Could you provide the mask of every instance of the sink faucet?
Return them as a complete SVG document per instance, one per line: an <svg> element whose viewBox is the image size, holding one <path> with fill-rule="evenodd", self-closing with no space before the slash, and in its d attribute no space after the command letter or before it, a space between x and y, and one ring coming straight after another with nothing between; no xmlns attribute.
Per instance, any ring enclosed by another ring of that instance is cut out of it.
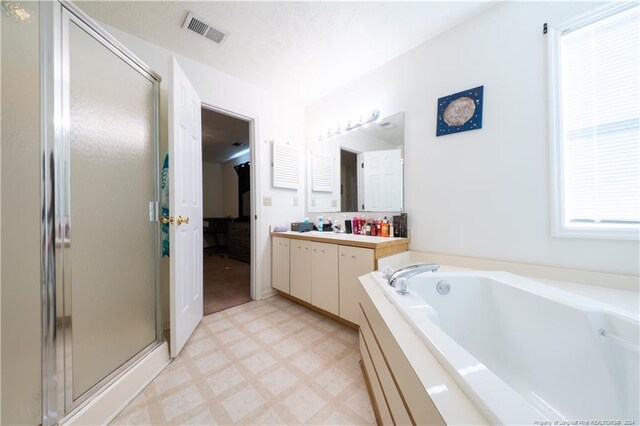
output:
<svg viewBox="0 0 640 426"><path fill-rule="evenodd" d="M415 275L425 272L429 271L433 272L437 272L440 266L440 265L433 263L422 263L420 264L410 265L399 269L392 274L388 279L388 284L393 287L396 287L396 281L400 278L404 278L408 279Z"/></svg>

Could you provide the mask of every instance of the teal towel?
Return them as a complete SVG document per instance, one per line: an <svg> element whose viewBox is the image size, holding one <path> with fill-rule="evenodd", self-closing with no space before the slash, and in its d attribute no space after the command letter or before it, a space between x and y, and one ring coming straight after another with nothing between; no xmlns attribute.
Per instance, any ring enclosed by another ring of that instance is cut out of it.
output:
<svg viewBox="0 0 640 426"><path fill-rule="evenodd" d="M169 217L169 156L167 152L164 158L161 175L161 217ZM162 236L162 253L163 257L170 257L170 245L169 224L161 224Z"/></svg>

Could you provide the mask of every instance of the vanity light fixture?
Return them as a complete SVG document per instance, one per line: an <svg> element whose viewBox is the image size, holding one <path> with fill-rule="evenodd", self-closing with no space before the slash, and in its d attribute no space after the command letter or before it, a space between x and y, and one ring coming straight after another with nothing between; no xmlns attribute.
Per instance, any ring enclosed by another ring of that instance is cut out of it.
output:
<svg viewBox="0 0 640 426"><path fill-rule="evenodd" d="M369 114L360 116L359 120L355 121L348 121L344 129L345 132L351 131L360 128L365 128L375 121L379 118L380 114L379 110L375 109ZM328 130L325 134L319 134L318 140L328 139L343 133L343 130L341 126L338 126L335 131Z"/></svg>

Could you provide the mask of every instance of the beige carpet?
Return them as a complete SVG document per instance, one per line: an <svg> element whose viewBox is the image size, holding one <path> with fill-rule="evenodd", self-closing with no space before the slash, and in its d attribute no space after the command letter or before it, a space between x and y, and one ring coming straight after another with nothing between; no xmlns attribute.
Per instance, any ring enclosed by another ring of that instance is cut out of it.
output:
<svg viewBox="0 0 640 426"><path fill-rule="evenodd" d="M250 264L228 258L226 254L210 254L205 251L203 261L203 284L204 316L239 305L250 301Z"/></svg>

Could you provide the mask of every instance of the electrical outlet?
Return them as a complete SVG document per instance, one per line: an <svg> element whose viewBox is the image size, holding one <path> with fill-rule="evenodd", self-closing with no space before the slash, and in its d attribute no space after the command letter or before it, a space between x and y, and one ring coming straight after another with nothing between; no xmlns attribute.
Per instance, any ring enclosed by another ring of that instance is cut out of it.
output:
<svg viewBox="0 0 640 426"><path fill-rule="evenodd" d="M266 206L272 206L272 197L270 196L264 196L263 199L263 205Z"/></svg>
<svg viewBox="0 0 640 426"><path fill-rule="evenodd" d="M292 202L293 200L293 206L298 206L299 200L298 202L298 197L296 196L294 196Z"/></svg>
<svg viewBox="0 0 640 426"><path fill-rule="evenodd" d="M337 207L337 200L333 199L331 203L331 206L335 208Z"/></svg>
<svg viewBox="0 0 640 426"><path fill-rule="evenodd" d="M316 206L316 200L315 198L311 198L311 206L314 207Z"/></svg>

